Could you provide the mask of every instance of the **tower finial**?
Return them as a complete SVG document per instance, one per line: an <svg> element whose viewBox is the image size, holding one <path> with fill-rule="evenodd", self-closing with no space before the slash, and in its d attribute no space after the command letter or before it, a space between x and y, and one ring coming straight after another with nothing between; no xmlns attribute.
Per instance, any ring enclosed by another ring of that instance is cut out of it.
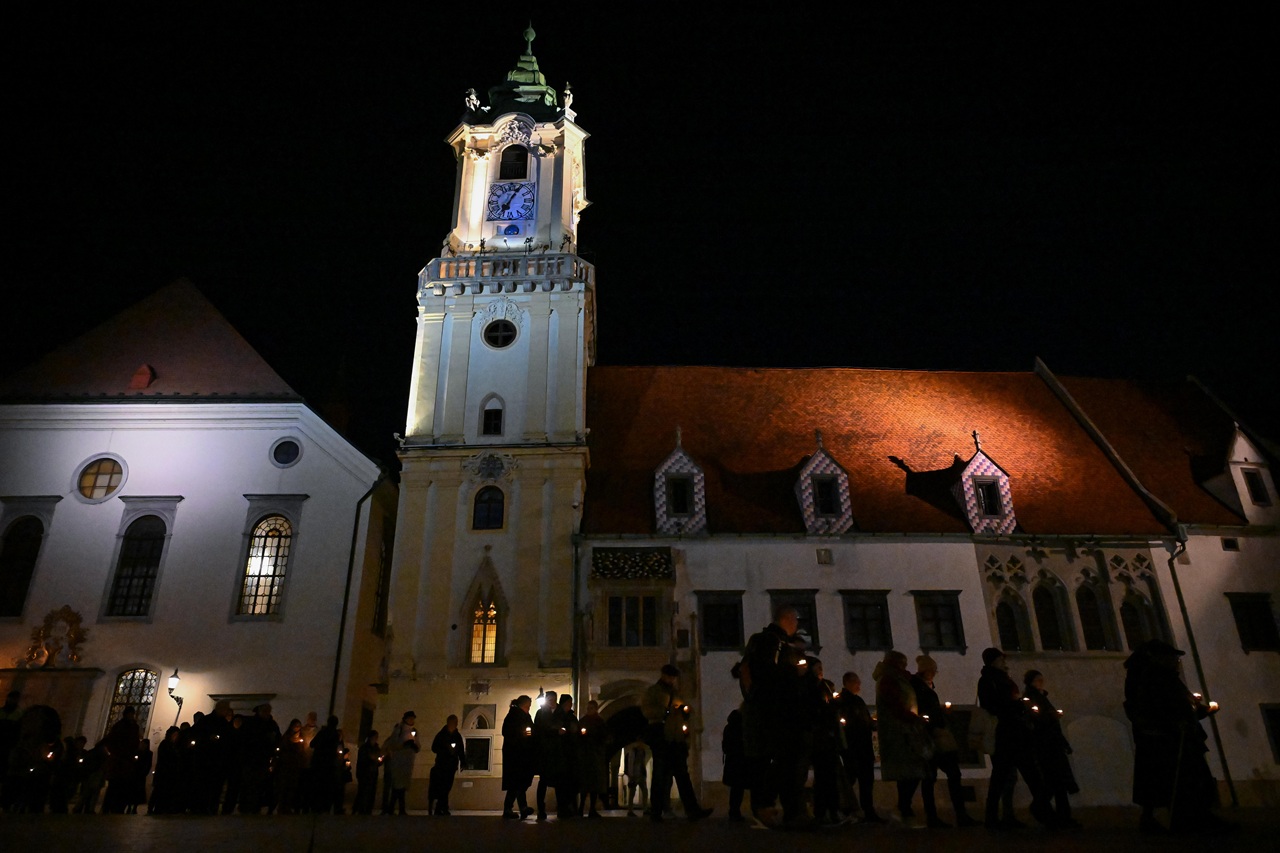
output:
<svg viewBox="0 0 1280 853"><path fill-rule="evenodd" d="M815 430L816 442L819 449L824 449L822 431L819 429Z"/></svg>
<svg viewBox="0 0 1280 853"><path fill-rule="evenodd" d="M676 427L676 435L677 449L682 449L682 429L678 424Z"/></svg>
<svg viewBox="0 0 1280 853"><path fill-rule="evenodd" d="M972 433L976 451L981 451L981 446L979 434L976 428Z"/></svg>
<svg viewBox="0 0 1280 853"><path fill-rule="evenodd" d="M528 28L524 32L523 36L527 43L525 55L532 55L532 43L536 36L535 32L530 21Z"/></svg>

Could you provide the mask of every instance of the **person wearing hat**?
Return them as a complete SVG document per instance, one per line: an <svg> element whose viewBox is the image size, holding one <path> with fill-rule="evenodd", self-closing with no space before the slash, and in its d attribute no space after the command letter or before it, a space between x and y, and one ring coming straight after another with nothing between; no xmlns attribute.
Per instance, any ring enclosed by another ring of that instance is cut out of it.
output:
<svg viewBox="0 0 1280 853"><path fill-rule="evenodd" d="M677 697L680 672L672 663L661 666L660 679L647 689L642 698L641 708L648 724L645 741L653 753L653 779L650 798L650 819L654 822L661 822L670 799L670 788L674 780L688 820L696 821L706 817L713 811L700 805L687 768L690 707Z"/></svg>
<svg viewBox="0 0 1280 853"><path fill-rule="evenodd" d="M1031 813L1035 819L1046 826L1052 826L1054 822L1052 810L1045 795L1041 777L1032 752L1029 737L1030 729L1027 704L1022 701L1018 686L1008 674L1008 661L999 648L988 648L982 652L983 667L978 685L979 706L996 718L995 741L985 809L985 826L992 830L1019 828L1025 825L1015 817L1012 804L1013 787L1020 772L1032 796ZM1003 817L999 814L1003 803Z"/></svg>
<svg viewBox="0 0 1280 853"><path fill-rule="evenodd" d="M1135 745L1133 801L1142 808L1140 830L1157 834L1167 831L1154 817L1155 808L1167 808L1170 813L1170 829L1177 831L1227 831L1235 827L1210 812L1217 799L1217 784L1206 761L1207 737L1199 722L1217 711L1217 704L1204 705L1201 696L1191 693L1179 677L1179 659L1185 653L1156 638L1139 644L1124 664L1126 670L1124 710L1132 725Z"/></svg>

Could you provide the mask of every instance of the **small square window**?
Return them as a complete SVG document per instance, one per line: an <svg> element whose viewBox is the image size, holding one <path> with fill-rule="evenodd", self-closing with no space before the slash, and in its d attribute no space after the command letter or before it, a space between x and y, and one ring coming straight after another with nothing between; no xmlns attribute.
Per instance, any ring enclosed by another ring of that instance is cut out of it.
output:
<svg viewBox="0 0 1280 853"><path fill-rule="evenodd" d="M1255 505L1264 506L1269 506L1271 501L1262 472L1257 469L1243 469L1242 473L1247 490L1251 500Z"/></svg>
<svg viewBox="0 0 1280 853"><path fill-rule="evenodd" d="M887 602L888 591L878 590L842 590L847 647L852 651L879 651L892 649L892 639Z"/></svg>
<svg viewBox="0 0 1280 853"><path fill-rule="evenodd" d="M668 510L670 515L680 517L687 517L693 514L694 498L694 483L692 477L682 476L674 476L667 479Z"/></svg>
<svg viewBox="0 0 1280 853"><path fill-rule="evenodd" d="M1277 626L1276 616L1272 609L1270 593L1226 593L1228 598L1244 652L1257 651L1280 651L1280 630Z"/></svg>
<svg viewBox="0 0 1280 853"><path fill-rule="evenodd" d="M776 613L781 607L790 606L795 608L799 616L797 634L806 644L808 650L818 653L821 649L816 616L815 596L816 590L770 589L769 592L771 600L771 612Z"/></svg>
<svg viewBox="0 0 1280 853"><path fill-rule="evenodd" d="M838 486L838 482L835 477L825 476L821 477L814 477L812 481L813 489L814 510L817 517L837 517L840 513L840 504Z"/></svg>
<svg viewBox="0 0 1280 853"><path fill-rule="evenodd" d="M1222 551L1238 552L1240 549L1239 540L1234 537L1222 537L1221 540Z"/></svg>
<svg viewBox="0 0 1280 853"><path fill-rule="evenodd" d="M697 591L702 650L741 650L744 644L743 632L742 591Z"/></svg>
<svg viewBox="0 0 1280 853"><path fill-rule="evenodd" d="M973 484L980 514L984 516L1001 516L1003 512L998 481L992 480L975 480Z"/></svg>
<svg viewBox="0 0 1280 853"><path fill-rule="evenodd" d="M934 651L955 651L964 652L966 648L958 599L960 591L912 591L915 600L921 649L927 653Z"/></svg>

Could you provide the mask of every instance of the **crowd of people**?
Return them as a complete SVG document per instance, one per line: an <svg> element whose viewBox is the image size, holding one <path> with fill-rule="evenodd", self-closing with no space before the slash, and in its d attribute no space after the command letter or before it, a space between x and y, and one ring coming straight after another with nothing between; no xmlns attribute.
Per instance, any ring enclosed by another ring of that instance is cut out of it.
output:
<svg viewBox="0 0 1280 853"><path fill-rule="evenodd" d="M1069 798L1080 791L1068 759L1072 752L1042 672L1029 669L1018 686L1001 649L984 650L967 744L991 756L983 819L968 814L960 772L961 745L951 724L951 703L941 701L933 686L940 667L930 655L918 655L914 674L904 653L889 650L874 670L875 714L863 698L859 674L844 672L840 689L824 676L822 661L806 652L795 608L783 607L770 625L750 638L743 657L732 669L743 699L727 719L721 739L730 821L746 821L743 805L749 793L751 816L770 829L885 821L874 805L875 766L896 789L896 819L911 827L985 826L994 832L1022 828L1012 803L1019 777L1030 793L1031 818L1050 829L1079 828ZM415 713L407 710L385 740L371 730L353 755L335 716L319 727L314 713L280 729L266 703L241 716L225 700L168 732L153 754L130 707L92 749L84 737L62 737L57 712L46 706L18 707L18 693L10 693L0 713L0 810L135 814L145 804L147 814L343 813L350 783L356 783L352 814L373 814L381 776L381 814L403 814L420 747ZM691 707L680 697L680 670L668 664L637 705L603 719L594 700L579 719L570 695L515 698L503 722L502 818L547 820L550 791L558 818L596 817L617 803L620 775L628 815L643 813L656 823L671 815L670 790L674 783L686 818L700 821L712 812L700 804L688 770ZM1179 649L1153 639L1137 647L1127 661L1124 710L1132 723L1135 747L1134 802L1142 807L1141 831L1167 832L1154 813L1166 809L1172 831L1229 831L1233 826L1212 813L1218 788L1206 761L1206 736L1199 722L1218 709L1187 689L1178 673ZM468 755L457 717L451 714L430 744L435 757L428 781L428 813L448 817L450 791ZM942 818L934 796L938 774L944 775L953 821ZM812 810L803 794L812 773ZM918 821L913 805L918 792L924 817Z"/></svg>

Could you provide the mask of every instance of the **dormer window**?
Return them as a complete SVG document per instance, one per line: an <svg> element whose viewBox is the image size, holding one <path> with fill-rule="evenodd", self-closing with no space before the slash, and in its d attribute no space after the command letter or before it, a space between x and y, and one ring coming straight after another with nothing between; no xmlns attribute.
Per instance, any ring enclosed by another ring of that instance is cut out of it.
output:
<svg viewBox="0 0 1280 853"><path fill-rule="evenodd" d="M681 446L681 435L677 427L676 447L654 472L653 494L656 525L658 534L675 535L701 534L706 532L706 488L704 472Z"/></svg>
<svg viewBox="0 0 1280 853"><path fill-rule="evenodd" d="M816 535L832 535L844 533L853 528L849 481L847 473L824 448L821 432L817 432L815 452L801 468L795 487L796 498L808 533Z"/></svg>
<svg viewBox="0 0 1280 853"><path fill-rule="evenodd" d="M1265 478L1259 469L1247 468L1242 470L1243 480L1252 503L1259 506L1270 506L1272 502L1266 484Z"/></svg>
<svg viewBox="0 0 1280 853"><path fill-rule="evenodd" d="M839 495L837 481L832 477L825 476L812 478L815 515L825 518L835 517L839 512Z"/></svg>
<svg viewBox="0 0 1280 853"><path fill-rule="evenodd" d="M525 180L528 175L528 149L519 145L511 145L504 149L501 155L499 167L499 180Z"/></svg>
<svg viewBox="0 0 1280 853"><path fill-rule="evenodd" d="M991 479L975 479L973 484L975 496L980 514L987 517L999 517L1003 512L998 481Z"/></svg>
<svg viewBox="0 0 1280 853"><path fill-rule="evenodd" d="M687 517L693 512L694 498L694 482L692 477L684 475L667 477L667 504L670 515L680 517Z"/></svg>

